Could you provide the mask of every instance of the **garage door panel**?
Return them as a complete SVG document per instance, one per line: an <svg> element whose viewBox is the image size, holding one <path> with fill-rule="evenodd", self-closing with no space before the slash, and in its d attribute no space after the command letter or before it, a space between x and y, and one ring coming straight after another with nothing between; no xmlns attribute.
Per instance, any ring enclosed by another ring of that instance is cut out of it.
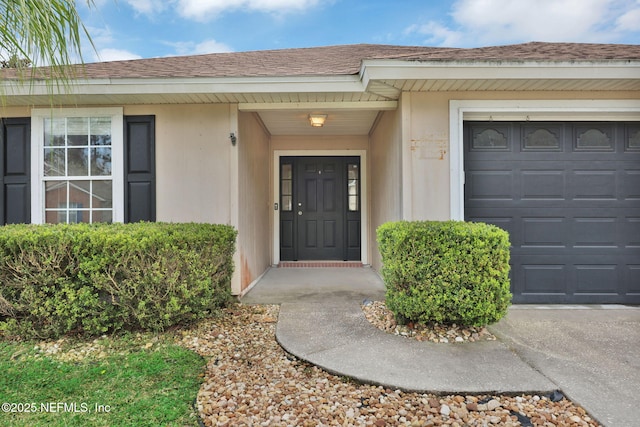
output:
<svg viewBox="0 0 640 427"><path fill-rule="evenodd" d="M617 218L613 217L580 217L572 219L573 227L572 231L573 241L573 246L577 248L616 248L618 245L616 229L617 227Z"/></svg>
<svg viewBox="0 0 640 427"><path fill-rule="evenodd" d="M521 196L522 199L546 199L561 200L565 199L565 172L562 170L522 170L521 175L521 181L522 185Z"/></svg>
<svg viewBox="0 0 640 427"><path fill-rule="evenodd" d="M634 294L638 296L638 299L640 299L640 264L629 264L625 266L625 282L629 284L628 288L626 290L627 294Z"/></svg>
<svg viewBox="0 0 640 427"><path fill-rule="evenodd" d="M513 172L506 170L484 170L473 172L469 190L469 198L476 200L511 200L513 192Z"/></svg>
<svg viewBox="0 0 640 427"><path fill-rule="evenodd" d="M636 303L640 302L640 280L640 265L621 262L621 257L585 255L579 256L550 256L546 255L532 256L513 255L511 260L514 264L512 274L512 292L520 297L520 302L526 301L545 302L560 302L565 303L574 300L581 303L595 303L602 297L607 297L606 301L613 303L631 302ZM629 299L633 293L637 294L635 299ZM626 256L626 261L631 262L630 258ZM623 284L630 283L629 287Z"/></svg>
<svg viewBox="0 0 640 427"><path fill-rule="evenodd" d="M614 264L584 264L575 266L576 280L576 285L575 294L617 294L617 287L611 285L619 283L620 277L620 272L618 266Z"/></svg>
<svg viewBox="0 0 640 427"><path fill-rule="evenodd" d="M569 191L568 190L570 199L607 200L617 200L617 175L616 170L573 170L568 179Z"/></svg>
<svg viewBox="0 0 640 427"><path fill-rule="evenodd" d="M640 217L625 217L621 222L621 240L627 248L640 248Z"/></svg>
<svg viewBox="0 0 640 427"><path fill-rule="evenodd" d="M626 217L621 215L629 210L610 208L593 208L586 211L580 208L534 207L520 207L516 208L485 208L467 209L467 220L477 222L483 222L495 225L509 232L512 246L532 249L541 248L545 250L549 248L559 248L596 250L601 249L605 251L618 248L640 247L640 210L637 211L639 217Z"/></svg>
<svg viewBox="0 0 640 427"><path fill-rule="evenodd" d="M608 207L611 203L634 202L640 201L640 170L619 170L611 169L611 161L599 169L586 170L572 168L576 164L569 162L532 162L525 166L514 163L511 170L478 170L468 171L466 181L471 191L467 197L478 200L514 199L533 200L576 201L580 202L601 201Z"/></svg>
<svg viewBox="0 0 640 427"><path fill-rule="evenodd" d="M465 124L465 219L493 224L509 231L511 246L511 275L515 303L640 303L640 123L522 123L480 124L469 122ZM475 147L470 147L469 135L476 135Z"/></svg>
<svg viewBox="0 0 640 427"><path fill-rule="evenodd" d="M625 297L617 294L569 294L523 294L515 295L511 301L515 304L640 304L640 296L633 294L629 294Z"/></svg>
<svg viewBox="0 0 640 427"><path fill-rule="evenodd" d="M621 182L621 195L624 200L631 201L640 201L640 170L624 170Z"/></svg>
<svg viewBox="0 0 640 427"><path fill-rule="evenodd" d="M563 295L567 292L564 292L567 281L567 275L566 266L561 264L521 264L523 280L522 294Z"/></svg>
<svg viewBox="0 0 640 427"><path fill-rule="evenodd" d="M522 219L522 247L565 248L565 243L567 239L567 227L566 218L558 217L528 217Z"/></svg>

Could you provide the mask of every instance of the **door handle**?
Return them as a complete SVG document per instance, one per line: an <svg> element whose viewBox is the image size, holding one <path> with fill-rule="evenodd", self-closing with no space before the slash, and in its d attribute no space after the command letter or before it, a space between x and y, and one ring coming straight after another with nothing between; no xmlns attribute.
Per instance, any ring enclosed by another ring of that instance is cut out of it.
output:
<svg viewBox="0 0 640 427"><path fill-rule="evenodd" d="M303 215L303 211L299 210L298 213L299 216L302 216Z"/></svg>

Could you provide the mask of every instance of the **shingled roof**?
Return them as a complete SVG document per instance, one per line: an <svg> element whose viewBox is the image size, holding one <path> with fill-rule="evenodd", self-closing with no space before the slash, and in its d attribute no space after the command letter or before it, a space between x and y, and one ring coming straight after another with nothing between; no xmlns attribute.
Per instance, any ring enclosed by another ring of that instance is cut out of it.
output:
<svg viewBox="0 0 640 427"><path fill-rule="evenodd" d="M476 48L442 48L418 46L403 46L363 44L226 53L91 63L84 65L78 75L91 79L108 78L165 78L311 76L354 75L360 71L363 60L444 61L541 61L545 62L568 61L640 61L640 45L556 43L532 42L513 45Z"/></svg>
<svg viewBox="0 0 640 427"><path fill-rule="evenodd" d="M322 47L209 54L189 56L157 58L87 64L84 69L87 77L206 77L249 77L331 75L350 75L359 73L363 59L380 58L401 58L407 55L421 55L435 48L359 44Z"/></svg>

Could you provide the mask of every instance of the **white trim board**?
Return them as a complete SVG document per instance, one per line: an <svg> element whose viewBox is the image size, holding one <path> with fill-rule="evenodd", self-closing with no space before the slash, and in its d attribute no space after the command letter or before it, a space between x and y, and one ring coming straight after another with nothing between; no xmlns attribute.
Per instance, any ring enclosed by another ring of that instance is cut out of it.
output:
<svg viewBox="0 0 640 427"><path fill-rule="evenodd" d="M280 196L279 173L280 157L299 156L299 157L316 156L347 156L360 157L361 179L361 260L362 264L369 264L369 248L368 229L369 225L368 198L368 181L367 154L366 150L274 150L273 161L273 180L272 185L274 202L279 204ZM273 260L272 264L277 265L280 261L280 222L278 217L279 211L273 210Z"/></svg>
<svg viewBox="0 0 640 427"><path fill-rule="evenodd" d="M450 186L451 190L450 199L450 218L454 220L464 220L464 194L463 121L469 120L522 121L640 121L640 100L486 100L451 100L449 104Z"/></svg>

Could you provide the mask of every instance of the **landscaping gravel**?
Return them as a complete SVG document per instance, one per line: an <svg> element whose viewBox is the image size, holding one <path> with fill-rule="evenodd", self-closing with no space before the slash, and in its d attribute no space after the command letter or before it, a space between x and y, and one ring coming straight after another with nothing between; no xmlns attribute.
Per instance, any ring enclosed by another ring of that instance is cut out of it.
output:
<svg viewBox="0 0 640 427"><path fill-rule="evenodd" d="M358 384L348 378L331 375L284 352L274 339L279 306L250 306L236 305L228 309L226 315L220 318L206 320L191 328L179 331L178 341L208 359L204 380L197 397L197 407L205 426L456 426L599 426L581 407L573 404L558 393L551 396L520 395L516 396L465 396L461 395L437 396L431 394L409 393L377 386Z"/></svg>
<svg viewBox="0 0 640 427"><path fill-rule="evenodd" d="M395 319L392 312L387 308L385 303L381 301L366 301L362 306L363 311L368 321L378 328L388 333L407 337L420 341L428 341L438 343L457 343L496 340L496 337L483 327L464 327L457 325L410 323L403 325L398 324Z"/></svg>

